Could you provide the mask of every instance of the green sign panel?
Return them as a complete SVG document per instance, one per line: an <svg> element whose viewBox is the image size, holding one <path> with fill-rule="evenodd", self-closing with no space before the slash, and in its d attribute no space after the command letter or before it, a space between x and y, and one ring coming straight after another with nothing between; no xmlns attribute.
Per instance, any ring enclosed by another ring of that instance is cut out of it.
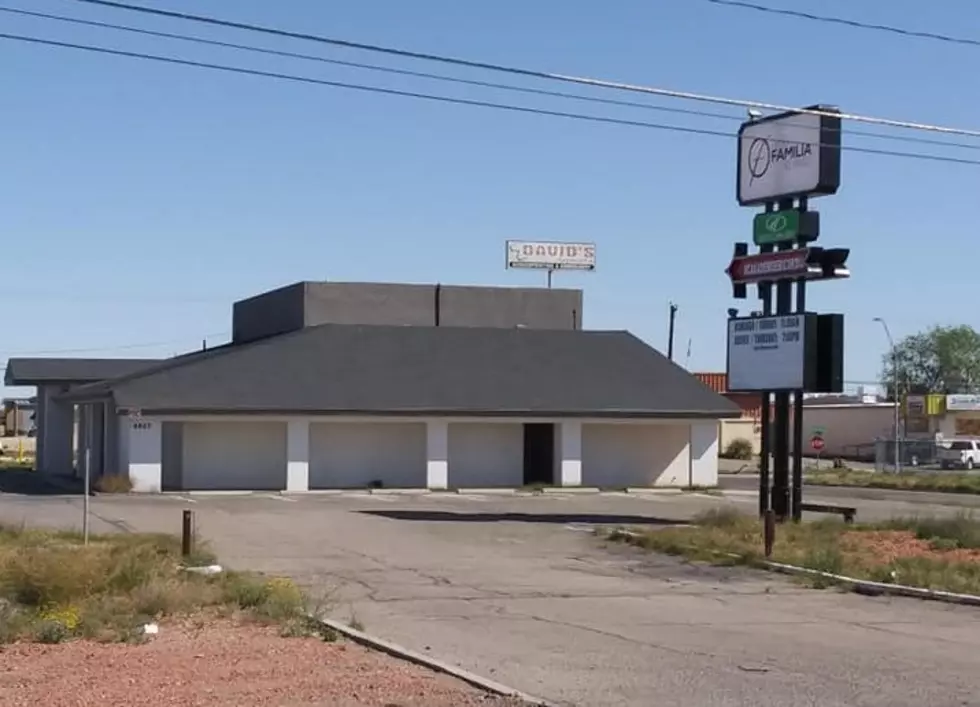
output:
<svg viewBox="0 0 980 707"><path fill-rule="evenodd" d="M800 229L800 212L793 210L786 210L755 215L753 229L753 240L756 245L768 245L797 240Z"/></svg>

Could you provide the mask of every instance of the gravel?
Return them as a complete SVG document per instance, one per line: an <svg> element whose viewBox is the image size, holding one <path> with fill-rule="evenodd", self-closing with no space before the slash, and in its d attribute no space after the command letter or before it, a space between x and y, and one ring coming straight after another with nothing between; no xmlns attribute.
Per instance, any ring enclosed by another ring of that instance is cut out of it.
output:
<svg viewBox="0 0 980 707"><path fill-rule="evenodd" d="M275 628L223 621L200 626L189 622L163 625L159 633L143 645L105 644L81 641L57 645L17 644L0 648L0 704L4 707L43 705L47 707L163 707L260 706L295 707L310 705L338 707L517 707L521 701L488 695L447 677L349 643L327 643L315 638L281 638Z"/></svg>

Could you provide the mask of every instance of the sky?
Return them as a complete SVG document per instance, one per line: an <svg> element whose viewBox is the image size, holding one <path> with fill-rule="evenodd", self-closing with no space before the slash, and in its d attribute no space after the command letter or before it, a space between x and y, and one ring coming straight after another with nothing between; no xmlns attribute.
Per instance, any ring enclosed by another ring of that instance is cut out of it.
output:
<svg viewBox="0 0 980 707"><path fill-rule="evenodd" d="M589 241L597 244L597 271L555 274L555 286L583 288L585 328L629 330L665 351L669 301L677 302L676 358L692 370L724 371L727 308L757 309L756 300L735 301L725 272L735 240L751 241L753 208L739 207L735 198L736 138L744 109L558 84L95 7L71 0L0 0L0 8L13 7L391 67L729 115L726 119L577 102L139 36L0 12L2 32L381 87L733 133L717 137L430 102L0 40L3 169L0 174L4 320L0 356L163 357L229 339L232 301L299 280L378 281L527 286L544 285L544 273L504 269L506 239ZM700 0L412 0L131 0L139 4L434 54L783 105L836 104L846 112L979 130L980 98L969 81L980 47L915 39L720 6ZM846 380L875 382L889 343L875 317L884 317L896 339L940 323L980 326L974 221L964 213L980 191L980 166L844 152L839 194L811 201L823 220L819 245L851 248L851 279L810 286L809 308L846 314ZM980 25L980 4L963 0L940 3L765 0L770 5L949 34ZM856 134L943 139L942 135L846 123L844 145L980 159L980 138L948 137L971 147L938 147Z"/></svg>

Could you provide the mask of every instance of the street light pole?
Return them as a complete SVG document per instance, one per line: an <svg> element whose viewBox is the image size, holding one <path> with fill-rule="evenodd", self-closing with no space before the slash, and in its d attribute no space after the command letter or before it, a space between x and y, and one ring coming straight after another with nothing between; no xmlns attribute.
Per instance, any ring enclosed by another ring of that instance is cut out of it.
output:
<svg viewBox="0 0 980 707"><path fill-rule="evenodd" d="M891 350L893 371L892 372L893 383L894 413L894 460L896 473L901 471L901 445L899 437L900 419L899 375L898 352L886 321L880 317L875 317L873 321L880 323L884 329Z"/></svg>

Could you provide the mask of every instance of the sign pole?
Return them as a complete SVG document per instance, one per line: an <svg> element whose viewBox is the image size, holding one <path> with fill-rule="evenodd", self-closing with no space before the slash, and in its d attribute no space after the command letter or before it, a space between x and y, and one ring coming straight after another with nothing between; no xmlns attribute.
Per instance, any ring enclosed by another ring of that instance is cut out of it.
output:
<svg viewBox="0 0 980 707"><path fill-rule="evenodd" d="M775 393L775 405L774 424L775 428L772 495L772 507L778 520L785 521L790 515L790 393L785 390ZM792 315L792 280L778 280L775 286L776 292L775 315L780 316ZM793 244L785 241L777 246L779 251L791 250ZM779 202L779 210L792 208L792 200Z"/></svg>
<svg viewBox="0 0 980 707"><path fill-rule="evenodd" d="M552 288L552 283L553 269L548 268L547 273L547 288L550 289Z"/></svg>
<svg viewBox="0 0 980 707"><path fill-rule="evenodd" d="M793 405L793 435L792 488L791 512L793 520L798 522L802 520L802 503L803 469L802 453L803 441L803 412L804 390L795 391ZM798 314L804 315L806 311L806 286L807 278L803 277L796 280L796 310ZM807 213L808 205L808 200L805 196L800 198L798 210L803 221L803 214ZM804 248L808 245L802 236L797 242L797 248Z"/></svg>
<svg viewBox="0 0 980 707"><path fill-rule="evenodd" d="M772 419L771 397L769 391L763 391L761 413L762 418L760 451L759 500L759 512L761 517L765 517L772 509L770 466L772 451L772 434L773 430ZM768 282L758 284L759 295L762 302L763 316L768 316L772 314L772 284ZM773 245L763 245L759 247L762 253L772 252ZM765 204L766 212L771 212L775 209L772 202Z"/></svg>

